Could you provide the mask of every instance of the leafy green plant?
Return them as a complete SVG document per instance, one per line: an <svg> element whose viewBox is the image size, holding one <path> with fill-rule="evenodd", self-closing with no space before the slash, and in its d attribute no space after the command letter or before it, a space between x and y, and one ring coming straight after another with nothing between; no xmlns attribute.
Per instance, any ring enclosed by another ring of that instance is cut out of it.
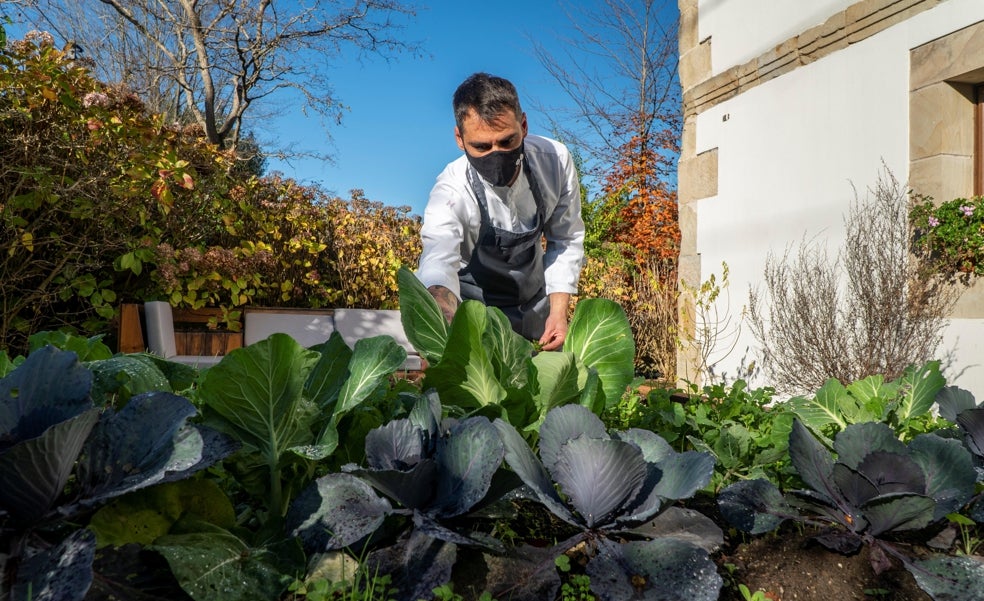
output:
<svg viewBox="0 0 984 601"><path fill-rule="evenodd" d="M435 601L464 601L465 598L460 594L455 592L452 584L444 584L432 590ZM478 597L478 601L496 601L486 590Z"/></svg>
<svg viewBox="0 0 984 601"><path fill-rule="evenodd" d="M591 592L591 578L585 574L572 574L567 581L562 584L559 598L563 601L595 601L596 597Z"/></svg>
<svg viewBox="0 0 984 601"><path fill-rule="evenodd" d="M187 399L167 392L148 392L135 395L119 411L94 405L90 396L94 375L78 361L76 354L48 346L31 353L20 366L0 381L0 531L9 545L2 590L16 599L33 598L82 599L92 582L95 538L90 530L78 528L92 510L111 499L151 485L179 480L222 459L235 448L224 438L187 422L197 411ZM54 541L46 537L61 530Z"/></svg>
<svg viewBox="0 0 984 601"><path fill-rule="evenodd" d="M392 421L370 432L364 441L368 467L344 466L344 473L330 474L320 478L299 497L288 514L288 529L301 539L309 552L323 552L357 546L375 533L389 516L409 517L413 527L392 546L369 554L366 562L379 572L393 575L396 586L401 589L400 599L414 600L450 579L458 545L490 547L502 552L501 546L494 541L456 525L465 516L495 501L520 484L513 474L500 469L504 453L503 445L494 426L485 417L472 417L459 421L441 422L441 404L434 394L419 399L408 418Z"/></svg>
<svg viewBox="0 0 984 601"><path fill-rule="evenodd" d="M984 541L976 534L977 528L977 523L972 519L959 513L951 513L946 516L947 520L956 527L959 534L958 553L965 555L974 555Z"/></svg>
<svg viewBox="0 0 984 601"><path fill-rule="evenodd" d="M202 405L207 423L243 442L246 451L258 460L256 466L266 474L266 481L256 486L272 515L284 515L294 492L307 485L309 477L285 484L286 470L297 463L319 461L331 455L339 445L338 423L348 413L372 397L388 384L388 378L405 361L406 353L389 335L359 340L352 351L335 332L327 342L305 350L287 334L274 334L267 339L233 351L206 372L194 398Z"/></svg>
<svg viewBox="0 0 984 601"><path fill-rule="evenodd" d="M306 350L284 333L231 352L203 375L192 396L202 409L204 423L242 443L242 449L224 462L225 486L233 496L252 501L234 525L187 520L155 540L150 548L163 555L182 588L197 600L277 598L304 568L304 554L299 542L285 533L282 520L292 498L313 480L319 467L363 432L368 422L378 426L387 416L363 407L388 394L390 375L406 360L405 350L388 336L362 339L350 350L337 332L326 342Z"/></svg>
<svg viewBox="0 0 984 601"><path fill-rule="evenodd" d="M773 403L772 388L749 389L742 379L730 385L708 385L699 390L692 388L689 394L673 389L647 387L642 395L638 388L613 409L605 413L604 417L609 426L621 429L635 427L651 430L660 435L678 451L696 450L709 453L715 457L714 474L709 484L710 491L714 492L739 479L767 478L782 486L790 477L786 447L794 416L785 403Z"/></svg>
<svg viewBox="0 0 984 601"><path fill-rule="evenodd" d="M949 426L931 413L937 394L946 385L938 361L931 361L919 366L909 366L899 379L887 382L882 375L874 375L846 386L831 378L812 396L795 397L789 400L789 406L806 427L824 438L825 442L851 424L875 421L884 423L891 427L903 441L912 440L915 436Z"/></svg>
<svg viewBox="0 0 984 601"><path fill-rule="evenodd" d="M768 601L768 599L766 591L760 589L753 592L744 584L738 584L739 593L740 593L745 601Z"/></svg>
<svg viewBox="0 0 984 601"><path fill-rule="evenodd" d="M785 403L773 403L772 390L768 388L749 390L742 380L729 387L718 385L704 386L702 396L690 396L684 405L687 415L685 432L691 449L711 453L715 459L715 473L711 483L712 491L717 492L725 485L740 479L767 478L776 483L785 482L788 478L787 441L794 417Z"/></svg>
<svg viewBox="0 0 984 601"><path fill-rule="evenodd" d="M403 325L412 344L431 365L426 371L423 386L437 390L443 404L459 408L468 414L479 414L506 419L533 437L540 422L551 408L569 403L580 403L599 413L604 407L618 403L632 377L633 341L627 319L619 306L611 301L592 299L579 302L571 322L563 352L535 353L531 343L512 331L507 318L499 309L486 307L476 301L462 302L449 326L433 298L410 270L400 269L399 278Z"/></svg>
<svg viewBox="0 0 984 601"><path fill-rule="evenodd" d="M929 434L918 435L908 445L899 440L886 424L874 422L851 424L836 435L833 444L834 456L799 421L795 421L790 435L789 450L792 463L808 488L783 494L768 480L753 480L734 483L719 494L719 506L726 519L742 531L758 534L772 530L788 519L815 525L822 529L813 538L827 549L849 555L868 545L873 568L878 574L890 567L893 556L912 573L920 587L936 599L979 597L984 594L984 566L967 558L938 555L920 559L909 558L892 541L893 534L928 535L931 526L938 525L972 497L976 478L970 456L958 441Z"/></svg>
<svg viewBox="0 0 984 601"><path fill-rule="evenodd" d="M12 358L7 354L6 350L0 350L0 377L4 377L14 370L26 358L22 355Z"/></svg>
<svg viewBox="0 0 984 601"><path fill-rule="evenodd" d="M288 589L292 594L291 599L296 601L303 599L310 601L395 601L398 592L391 584L392 578L387 574L369 573L367 569L360 565L353 574L351 580L331 581L324 579L317 579L310 581L296 580Z"/></svg>
<svg viewBox="0 0 984 601"><path fill-rule="evenodd" d="M940 390L936 397L941 417L957 424L962 435L965 447L972 455L978 483L984 482L984 404L978 406L974 397L970 392L955 386L949 386ZM970 505L969 512L969 518L973 521L979 523L984 522L984 502L981 501L982 495L978 494ZM966 526L962 526L961 530L966 530Z"/></svg>
<svg viewBox="0 0 984 601"><path fill-rule="evenodd" d="M925 260L939 273L946 277L969 283L973 277L984 275L984 196L969 199L959 198L936 205L931 198L923 198L915 201L910 208L910 217L914 231L912 244L914 252Z"/></svg>
<svg viewBox="0 0 984 601"><path fill-rule="evenodd" d="M713 458L708 454L695 452L675 453L667 442L654 433L640 429L608 434L600 419L583 406L569 405L550 410L540 429L539 460L514 427L499 418L495 423L504 443L506 461L528 487L532 495L557 517L578 529L578 533L549 550L551 559L585 542L589 559L585 569L595 594L605 599L659 598L716 599L723 583L706 551L690 542L669 536L650 536L643 527L673 501L688 498L709 482L713 468ZM521 588L528 583L520 583L510 594L536 597ZM560 585L559 578L553 582L554 595Z"/></svg>

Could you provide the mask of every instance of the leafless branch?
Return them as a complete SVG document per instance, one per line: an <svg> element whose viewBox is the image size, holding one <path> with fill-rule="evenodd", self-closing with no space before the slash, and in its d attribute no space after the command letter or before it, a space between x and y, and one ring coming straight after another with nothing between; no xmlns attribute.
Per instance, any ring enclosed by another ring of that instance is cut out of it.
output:
<svg viewBox="0 0 984 601"><path fill-rule="evenodd" d="M857 192L849 214L845 218L847 238L843 248L832 258L823 244L804 239L794 253L789 247L782 256L769 255L764 274L765 292L754 290L750 293L750 328L761 346L766 369L776 390L793 393L817 390L827 378L836 378L846 384L874 374L884 374L887 379L898 378L907 366L934 359L942 339L944 320L956 299L956 292L909 253L908 190L885 168L867 199L859 200Z"/></svg>

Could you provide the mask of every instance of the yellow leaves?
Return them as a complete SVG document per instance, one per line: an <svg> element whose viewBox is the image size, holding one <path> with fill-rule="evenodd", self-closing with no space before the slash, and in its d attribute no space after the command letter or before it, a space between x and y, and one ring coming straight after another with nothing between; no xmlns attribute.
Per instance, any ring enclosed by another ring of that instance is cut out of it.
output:
<svg viewBox="0 0 984 601"><path fill-rule="evenodd" d="M21 236L20 240L22 245L30 252L34 252L34 238L32 233L28 232L24 232Z"/></svg>
<svg viewBox="0 0 984 601"><path fill-rule="evenodd" d="M345 306L383 308L397 306L396 273L398 265L415 263L419 255L419 219L401 215L400 210L369 202L353 203L318 197L318 191L273 176L252 179L233 187L222 200L201 213L214 219L213 228L225 242L220 247L236 257L216 267L197 263L182 267L182 261L191 263L192 259L175 258L172 267L177 277L174 285L183 295L193 293L196 299L205 299L208 305L233 306L240 304L267 305ZM151 177L165 181L175 195L183 194L183 165L173 156L158 161ZM198 247L196 259L205 259L216 250L211 247ZM174 207L181 207L180 200L174 199ZM195 179L195 188L205 185Z"/></svg>
<svg viewBox="0 0 984 601"><path fill-rule="evenodd" d="M53 89L44 86L41 90L41 94L45 99L53 102L57 100L57 94Z"/></svg>
<svg viewBox="0 0 984 601"><path fill-rule="evenodd" d="M167 215L173 206L173 196L165 180L162 178L155 181L151 187L151 194L158 202L163 213Z"/></svg>
<svg viewBox="0 0 984 601"><path fill-rule="evenodd" d="M222 222L226 229L226 231L235 236L237 229L235 227L238 221L238 216L233 213L224 213L221 218Z"/></svg>

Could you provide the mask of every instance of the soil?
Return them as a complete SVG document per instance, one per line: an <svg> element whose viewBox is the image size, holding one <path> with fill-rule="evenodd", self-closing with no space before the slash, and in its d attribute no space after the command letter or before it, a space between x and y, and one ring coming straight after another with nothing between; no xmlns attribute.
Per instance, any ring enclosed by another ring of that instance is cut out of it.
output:
<svg viewBox="0 0 984 601"><path fill-rule="evenodd" d="M726 601L743 599L737 590L738 583L744 584L753 592L760 590L765 592L766 598L776 601L881 600L890 601L931 601L930 597L918 587L910 573L899 565L879 575L874 574L866 547L853 556L844 556L830 551L809 539L810 533L790 529L776 534L758 537L715 555L719 570L726 580L720 599Z"/></svg>
<svg viewBox="0 0 984 601"><path fill-rule="evenodd" d="M716 503L712 498L698 496L690 503L695 509L713 520L725 534L725 544L712 555L725 582L718 601L744 601L737 587L742 583L753 593L761 590L771 601L823 601L840 600L889 601L932 601L930 596L919 588L911 574L897 562L888 570L876 575L866 546L854 555L844 555L828 550L811 538L817 532L787 523L775 532L758 536L748 536L731 529L717 510ZM911 549L916 554L920 549Z"/></svg>
<svg viewBox="0 0 984 601"><path fill-rule="evenodd" d="M711 555L724 581L718 601L745 601L739 590L739 583L747 586L751 593L762 591L767 599L773 601L932 601L929 595L920 589L909 572L896 561L891 568L879 574L875 573L866 547L849 556L830 551L810 538L817 532L793 524L783 525L775 532L758 536L745 535L730 528L717 510L717 503L712 497L699 495L687 501L685 509L698 512L712 521L711 529L721 528L717 535L698 533L698 538L720 541L723 532L723 542ZM567 526L534 504L525 506L511 522L524 542L539 546L549 546L548 539L562 540L572 533L564 530ZM920 555L926 551L923 547L902 545L907 554ZM475 575L458 574L465 577L458 584L469 582L474 585L483 580ZM529 538L531 531L553 534L539 541ZM464 586L454 590L467 590L472 587Z"/></svg>

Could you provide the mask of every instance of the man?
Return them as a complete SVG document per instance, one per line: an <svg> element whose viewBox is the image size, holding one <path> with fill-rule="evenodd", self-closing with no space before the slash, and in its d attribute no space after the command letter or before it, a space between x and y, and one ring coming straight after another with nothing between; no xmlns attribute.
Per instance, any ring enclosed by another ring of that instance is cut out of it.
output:
<svg viewBox="0 0 984 601"><path fill-rule="evenodd" d="M570 295L575 293L583 260L584 225L580 215L580 190L577 173L567 148L553 140L528 134L528 125L515 88L508 80L478 72L465 80L454 93L455 139L465 155L447 165L432 188L421 231L423 249L417 274L450 321L461 299L474 299L499 308L508 316L514 330L548 350L560 349L567 335ZM545 253L541 239L546 238Z"/></svg>

